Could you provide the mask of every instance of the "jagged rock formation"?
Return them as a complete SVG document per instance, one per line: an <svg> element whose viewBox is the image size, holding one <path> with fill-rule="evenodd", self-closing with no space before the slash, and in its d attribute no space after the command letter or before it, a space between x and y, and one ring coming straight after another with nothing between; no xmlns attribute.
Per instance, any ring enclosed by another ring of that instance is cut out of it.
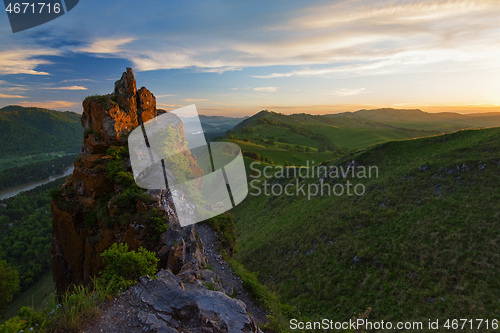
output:
<svg viewBox="0 0 500 333"><path fill-rule="evenodd" d="M83 102L83 111L81 122L84 129L84 143L81 154L75 160L73 177L68 179L54 199L51 205L53 220L52 254L53 258L53 275L59 295L64 293L70 285L88 284L104 268L100 254L115 242L126 242L131 250L136 250L141 246L157 253L161 260L160 267L169 267L177 274L185 263L191 263L196 269L204 263L203 255L198 246L193 228L180 228L176 220L175 208L168 199L169 191L151 191L152 195L136 193L139 189L134 185L127 153L127 135L137 126L157 116L156 100L153 94L143 87L138 90L132 69L128 69L116 83L112 94L88 97ZM156 225L158 218L164 219L169 231L162 233L161 226ZM188 151L182 152L191 159L193 169L198 172L195 157ZM178 131L184 138L184 128L179 119ZM129 189L134 186L137 191L131 194Z"/></svg>
<svg viewBox="0 0 500 333"><path fill-rule="evenodd" d="M87 332L141 332L260 332L251 316L247 315L245 303L234 299L221 292L209 290L208 286L233 294L232 288L227 288L218 276L212 271L204 269L208 265L193 224L184 228L180 227L173 202L172 195L169 190L151 190L147 192L137 187L133 181L127 150L127 136L134 128L164 112L156 109L155 96L145 88L137 89L133 71L129 68L115 84L114 93L102 96L91 96L84 100L81 122L84 129L84 143L81 154L75 160L73 174L53 197L51 205L53 220L52 252L53 260L53 275L58 294L63 294L71 285L90 284L95 276L104 269L100 254L115 242L126 242L131 250L136 250L141 246L158 254L160 271L158 280L142 277L141 282L116 299L124 304L119 308L103 309L102 319L113 310L119 316L127 308L126 316L103 330L102 326L110 325L104 318L101 323L92 322L83 330ZM198 176L203 174L191 152L183 148L182 141L178 148L189 161L191 171ZM185 141L184 127L179 118L173 127Z"/></svg>

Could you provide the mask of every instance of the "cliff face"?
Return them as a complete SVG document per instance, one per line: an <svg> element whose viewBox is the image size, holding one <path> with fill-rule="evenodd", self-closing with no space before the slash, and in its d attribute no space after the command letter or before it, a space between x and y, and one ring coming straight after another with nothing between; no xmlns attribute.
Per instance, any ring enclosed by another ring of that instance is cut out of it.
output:
<svg viewBox="0 0 500 333"><path fill-rule="evenodd" d="M138 90L132 69L128 69L116 83L112 94L88 97L83 102L83 111L81 122L84 129L84 142L81 154L75 160L73 174L54 197L51 207L53 219L53 233L51 250L53 258L53 275L58 293L62 294L72 284L89 284L92 278L104 269L100 254L115 242L126 242L131 250L136 250L141 246L155 252L161 260L159 268L170 268L176 275L186 263L197 269L204 263L204 257L199 248L193 228L181 228L176 221L175 209L171 203L169 191L153 191L149 194L138 188L133 181L127 147L127 135L137 126L157 116L158 112L154 95L144 87ZM188 152L184 153L193 161L193 169L196 169L196 159ZM181 121L178 132L184 137L184 129Z"/></svg>

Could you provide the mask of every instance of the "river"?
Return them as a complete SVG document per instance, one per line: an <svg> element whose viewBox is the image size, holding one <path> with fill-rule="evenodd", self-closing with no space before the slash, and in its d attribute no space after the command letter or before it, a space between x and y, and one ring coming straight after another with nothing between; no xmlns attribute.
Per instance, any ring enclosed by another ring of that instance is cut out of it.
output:
<svg viewBox="0 0 500 333"><path fill-rule="evenodd" d="M44 184L62 177L65 177L73 173L74 167L72 166L65 170L65 172L61 175L50 176L50 177L44 180L40 180L31 182L13 187L8 188L0 191L0 200L2 200L16 195L22 191L27 191Z"/></svg>

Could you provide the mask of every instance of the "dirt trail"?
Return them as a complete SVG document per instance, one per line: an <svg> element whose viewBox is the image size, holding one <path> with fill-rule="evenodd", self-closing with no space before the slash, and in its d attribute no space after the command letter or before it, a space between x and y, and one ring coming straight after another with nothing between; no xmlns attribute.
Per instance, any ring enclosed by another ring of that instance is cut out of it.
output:
<svg viewBox="0 0 500 333"><path fill-rule="evenodd" d="M220 276L226 286L231 285L237 293L236 298L244 302L247 306L247 310L252 316L261 328L267 321L267 313L263 308L256 304L250 296L244 290L241 279L233 274L228 264L223 259L217 249L217 241L214 231L204 224L197 224L196 229L203 244L208 263L212 265L215 273Z"/></svg>

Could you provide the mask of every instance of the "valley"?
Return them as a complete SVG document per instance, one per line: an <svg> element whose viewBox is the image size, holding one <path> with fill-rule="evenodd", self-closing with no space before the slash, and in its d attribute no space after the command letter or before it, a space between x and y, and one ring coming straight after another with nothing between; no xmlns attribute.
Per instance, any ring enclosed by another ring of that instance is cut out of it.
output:
<svg viewBox="0 0 500 333"><path fill-rule="evenodd" d="M270 310L278 319L272 329L286 329L288 319L314 321L326 317L339 322L368 311L370 320L419 320L457 316L494 317L498 301L492 296L500 287L496 281L500 264L494 250L500 243L498 231L500 195L495 185L500 182L500 128L462 129L497 124L498 114L466 116L426 114L418 110L383 109L324 116L297 114L288 116L269 111L262 111L249 118L199 117L207 140L234 142L242 148L250 190L249 197L230 211L235 221L216 224L222 233L215 237L207 226L201 226L200 235L208 263L221 279L219 285L206 284L211 288L222 289L244 300L257 321L263 325ZM5 210L0 226L8 230L1 243L3 256L23 273L23 293L15 299L7 315L12 317L21 305L29 305L29 298L38 310L48 306L54 286L45 275L37 282L46 270L50 259L40 255L37 263L26 257L27 252L20 250L21 243L27 241L21 231L30 232L35 243L27 242L24 246L49 246L46 222L38 226L38 236L32 231L33 218L41 219L40 210L47 212L48 189L61 184L61 180L3 201L9 210L28 198L42 194L41 203L24 211ZM28 157L6 156L2 173L17 172L22 176L28 168L49 171L44 165L53 163L65 166L75 158L69 150L57 154L39 153ZM320 177L295 172L305 167L320 170ZM371 166L377 169L376 175L358 177L363 169ZM85 140L103 140L95 133L88 133ZM87 165L94 168L108 161L98 161ZM274 171L295 170L287 176ZM59 198L59 205L73 209ZM332 174L335 168L349 172ZM75 200L69 191L65 200ZM357 184L363 191L352 191ZM83 163L80 156L75 165ZM343 191L351 185L351 191Z"/></svg>

